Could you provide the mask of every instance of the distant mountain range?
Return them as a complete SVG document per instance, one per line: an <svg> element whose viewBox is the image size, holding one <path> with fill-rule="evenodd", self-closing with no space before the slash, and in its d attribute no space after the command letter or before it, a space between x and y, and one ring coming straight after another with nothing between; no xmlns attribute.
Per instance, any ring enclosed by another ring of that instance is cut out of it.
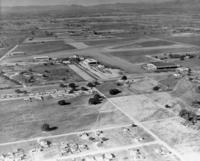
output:
<svg viewBox="0 0 200 161"><path fill-rule="evenodd" d="M200 0L78 0L73 0L73 4L77 2L82 1L83 4L75 5L57 5L51 6L53 5L45 6L24 6L10 7L6 7L0 8L2 13L7 14L17 14L15 15L22 14L33 15L38 16L39 14L50 15L55 15L59 17L64 17L62 16L69 17L85 16L89 15L89 16L93 15L104 14L104 15L112 13L118 14L121 13L139 13L145 14L162 13L166 13L173 14L177 12L180 13L192 12L199 13L200 9ZM111 4L117 1L122 1L127 3L119 3ZM95 1L88 5L83 5L87 2L88 3L92 1ZM134 1L134 3L128 3L130 1ZM99 4L100 1L104 4ZM93 3L93 6L89 6L92 5Z"/></svg>
<svg viewBox="0 0 200 161"><path fill-rule="evenodd" d="M72 4L79 5L89 6L94 5L106 4L121 3L139 3L144 2L153 3L157 3L169 1L177 1L175 0L2 0L0 1L1 5L0 6L34 6L40 5L40 6L57 5L74 5Z"/></svg>

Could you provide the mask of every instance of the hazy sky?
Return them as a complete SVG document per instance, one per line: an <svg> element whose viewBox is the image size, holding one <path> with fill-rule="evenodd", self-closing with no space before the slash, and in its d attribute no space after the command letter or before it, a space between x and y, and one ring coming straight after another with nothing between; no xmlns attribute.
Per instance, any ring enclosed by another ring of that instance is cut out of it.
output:
<svg viewBox="0 0 200 161"><path fill-rule="evenodd" d="M86 5L94 5L98 4L113 3L121 2L125 3L132 2L130 3L139 2L143 2L143 1L147 2L151 1L152 2L157 2L162 1L160 2L167 1L171 1L169 0L0 0L0 6L21 6L38 5L69 5L73 4Z"/></svg>

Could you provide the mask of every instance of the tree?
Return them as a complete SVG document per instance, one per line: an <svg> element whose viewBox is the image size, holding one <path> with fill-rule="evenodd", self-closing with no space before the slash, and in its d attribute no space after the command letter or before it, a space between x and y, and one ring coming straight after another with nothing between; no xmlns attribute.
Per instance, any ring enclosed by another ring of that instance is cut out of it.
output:
<svg viewBox="0 0 200 161"><path fill-rule="evenodd" d="M123 75L125 76L122 76L121 80L127 80L128 79L127 76Z"/></svg>
<svg viewBox="0 0 200 161"><path fill-rule="evenodd" d="M69 86L70 88L75 89L76 89L77 85L74 83L70 83Z"/></svg>
<svg viewBox="0 0 200 161"><path fill-rule="evenodd" d="M112 89L108 92L112 95L116 95L120 93L121 93L121 91L117 89Z"/></svg>
<svg viewBox="0 0 200 161"><path fill-rule="evenodd" d="M92 105L100 104L102 102L103 98L103 97L98 94L95 94L94 97L89 99L89 104L94 104Z"/></svg>
<svg viewBox="0 0 200 161"><path fill-rule="evenodd" d="M154 91L159 91L160 89L160 87L158 86L156 86L154 87L153 88Z"/></svg>
<svg viewBox="0 0 200 161"><path fill-rule="evenodd" d="M104 97L98 94L95 94L94 97L96 99L103 100Z"/></svg>
<svg viewBox="0 0 200 161"><path fill-rule="evenodd" d="M96 85L90 82L86 85L91 88L92 88L96 86Z"/></svg>
<svg viewBox="0 0 200 161"><path fill-rule="evenodd" d="M42 131L50 131L51 130L50 125L45 123L45 125L44 123L41 127Z"/></svg>
<svg viewBox="0 0 200 161"><path fill-rule="evenodd" d="M95 105L100 103L102 102L98 99L94 98L90 98L89 100L89 104Z"/></svg>
<svg viewBox="0 0 200 161"><path fill-rule="evenodd" d="M72 103L68 102L64 101L66 100L62 100L58 101L58 104L62 106L65 105L70 105Z"/></svg>

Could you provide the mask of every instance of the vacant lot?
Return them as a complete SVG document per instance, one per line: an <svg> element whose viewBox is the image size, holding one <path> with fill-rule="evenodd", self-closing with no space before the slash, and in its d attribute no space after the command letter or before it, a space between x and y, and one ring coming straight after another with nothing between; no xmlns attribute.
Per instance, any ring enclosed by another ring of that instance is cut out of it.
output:
<svg viewBox="0 0 200 161"><path fill-rule="evenodd" d="M152 47L161 46L165 46L174 45L175 43L163 40L148 40L150 41L145 41L137 43L134 44L137 45L138 45L142 47Z"/></svg>
<svg viewBox="0 0 200 161"><path fill-rule="evenodd" d="M167 37L166 38L166 39L175 41L183 43L190 44L198 46L200 46L200 35L196 34L198 35L184 36L177 36L173 37L175 36Z"/></svg>
<svg viewBox="0 0 200 161"><path fill-rule="evenodd" d="M146 126L147 127L155 133L163 140L169 144L169 145L174 146L182 144L187 144L194 141L196 142L199 141L199 135L200 135L199 131L193 129L186 126L182 124L185 121L178 117L177 118L169 119L147 123L145 124Z"/></svg>
<svg viewBox="0 0 200 161"><path fill-rule="evenodd" d="M58 99L45 99L45 101L41 101L33 100L33 102L28 102L23 100L9 101L5 101L0 103L0 119L1 123L0 128L0 143L13 141L35 137L59 134L72 132L84 130L89 130L93 128L100 128L115 125L120 125L130 123L130 120L119 111L113 110L113 106L109 103L105 102L99 105L88 105L89 96L81 96L71 99L65 98L61 98L71 102L71 105L65 106L61 106L57 104ZM44 123L49 123L53 127L58 127L58 129L54 131L47 133L41 131L41 125ZM111 109L107 111L104 109Z"/></svg>
<svg viewBox="0 0 200 161"><path fill-rule="evenodd" d="M175 116L173 113L166 110L162 108L160 108L162 102L160 102L156 99L162 99L157 96L155 96L154 99L150 98L150 97L152 94L147 95L147 94L143 95L136 95L120 97L116 98L112 98L112 101L121 109L135 119L136 119L139 121L149 121L154 120L167 118ZM167 98L165 101L168 102Z"/></svg>
<svg viewBox="0 0 200 161"><path fill-rule="evenodd" d="M37 55L45 53L57 51L63 50L67 50L76 49L73 46L66 44L62 41L53 41L49 42L37 43L32 43L24 44L20 45L15 51L16 52L23 52L27 55Z"/></svg>

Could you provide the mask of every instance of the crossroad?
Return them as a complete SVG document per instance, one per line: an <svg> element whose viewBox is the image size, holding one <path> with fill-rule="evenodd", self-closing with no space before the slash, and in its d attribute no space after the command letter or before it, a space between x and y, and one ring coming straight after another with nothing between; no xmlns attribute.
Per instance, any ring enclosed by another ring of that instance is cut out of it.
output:
<svg viewBox="0 0 200 161"><path fill-rule="evenodd" d="M170 151L176 156L181 160L179 161L186 161L176 150L171 147L165 142L162 140L154 133L146 127L140 122L134 118L129 114L130 113L126 111L121 108L117 105L109 98L106 99L115 107L125 115L137 125L142 128L156 140L162 145L168 149ZM96 89L98 93L99 92L102 96L106 97L103 93Z"/></svg>

